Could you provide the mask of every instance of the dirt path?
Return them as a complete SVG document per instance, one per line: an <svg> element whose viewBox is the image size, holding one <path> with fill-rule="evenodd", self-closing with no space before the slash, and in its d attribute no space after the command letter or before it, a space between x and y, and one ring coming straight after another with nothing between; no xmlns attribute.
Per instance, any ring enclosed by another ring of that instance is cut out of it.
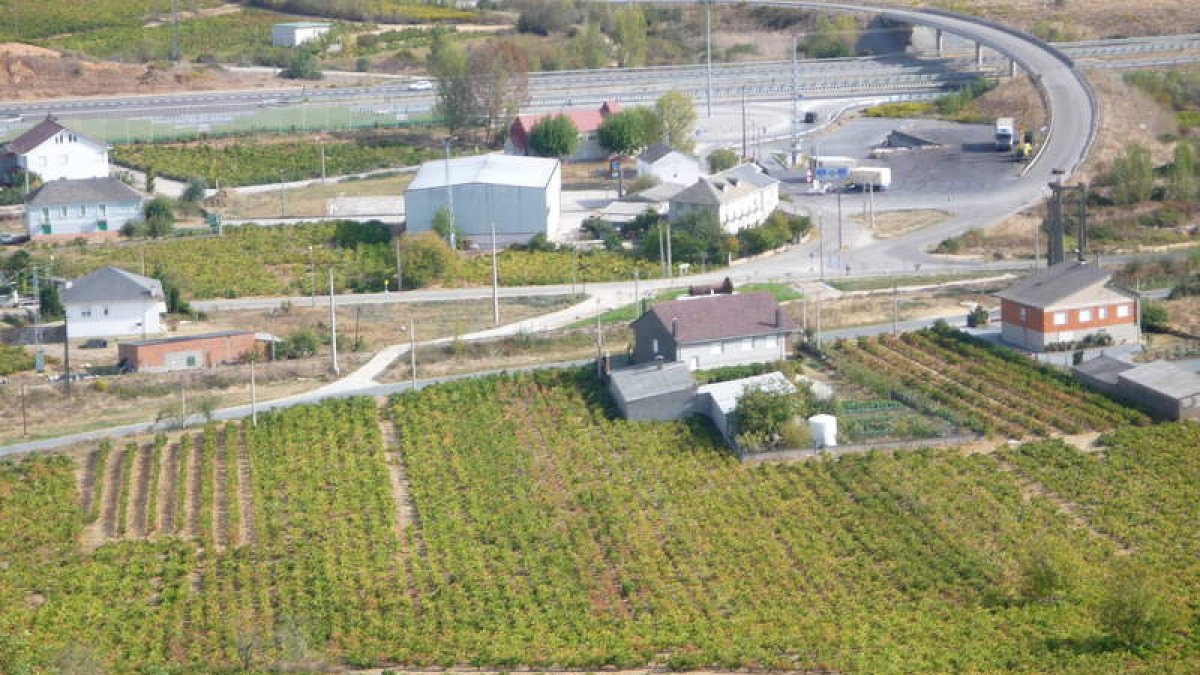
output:
<svg viewBox="0 0 1200 675"><path fill-rule="evenodd" d="M156 527L156 531L169 534L175 532L175 495L176 491L179 461L179 444L169 444L164 448L159 483L157 487L159 510Z"/></svg>
<svg viewBox="0 0 1200 675"><path fill-rule="evenodd" d="M213 537L215 547L217 551L223 550L229 543L229 516L227 488L227 473L224 434L218 434L218 441L213 460L213 508L212 521L214 530Z"/></svg>
<svg viewBox="0 0 1200 675"><path fill-rule="evenodd" d="M200 467L200 457L203 435L198 435L193 440L192 446L188 451L187 479L188 489L187 511L186 526L186 535L195 538L201 538L200 525L200 514L202 498L202 479Z"/></svg>
<svg viewBox="0 0 1200 675"><path fill-rule="evenodd" d="M99 455L99 449L87 453L83 460L76 462L76 477L80 495L80 509L85 516L90 513L95 495L96 472Z"/></svg>
<svg viewBox="0 0 1200 675"><path fill-rule="evenodd" d="M1136 553L1136 549L1129 546L1111 534L1099 530L1093 526L1083 513L1084 508L1054 491L1024 472L1017 466L1005 460L997 458L997 465L1012 476L1020 489L1025 501L1029 501L1036 497L1044 498L1050 502L1077 527L1089 533L1092 537L1109 542L1119 555L1126 556Z"/></svg>
<svg viewBox="0 0 1200 675"><path fill-rule="evenodd" d="M403 548L405 541L404 531L413 521L413 507L402 457L398 447L396 431L392 421L385 413L380 419L379 426L385 448L385 453L396 511L396 527L397 535Z"/></svg>
<svg viewBox="0 0 1200 675"><path fill-rule="evenodd" d="M152 447L142 446L137 449L132 466L132 474L130 504L127 510L127 536L133 538L145 537L147 533L147 524L150 518L146 512L149 500L151 465L153 456Z"/></svg>
<svg viewBox="0 0 1200 675"><path fill-rule="evenodd" d="M117 534L120 495L122 480L122 467L124 460L125 449L114 447L109 456L103 480L103 501L99 521L100 525L98 535L105 540L114 538Z"/></svg>
<svg viewBox="0 0 1200 675"><path fill-rule="evenodd" d="M252 495L252 469L250 453L243 433L240 439L238 454L238 498L240 503L241 523L241 529L239 533L239 545L253 545L257 543Z"/></svg>

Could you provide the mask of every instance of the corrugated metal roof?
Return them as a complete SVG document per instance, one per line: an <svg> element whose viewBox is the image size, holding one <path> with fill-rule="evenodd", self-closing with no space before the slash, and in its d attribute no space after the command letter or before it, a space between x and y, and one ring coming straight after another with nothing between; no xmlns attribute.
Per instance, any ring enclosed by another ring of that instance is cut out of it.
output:
<svg viewBox="0 0 1200 675"><path fill-rule="evenodd" d="M1116 385L1119 374L1135 368L1133 364L1105 356L1102 356L1085 361L1072 369L1097 380Z"/></svg>
<svg viewBox="0 0 1200 675"><path fill-rule="evenodd" d="M486 184L541 188L547 187L559 166L558 159L490 154L458 158L449 160L449 185ZM407 190L446 188L447 183L447 164L446 159L424 163Z"/></svg>
<svg viewBox="0 0 1200 675"><path fill-rule="evenodd" d="M611 383L624 401L631 402L695 388L696 383L686 364L679 362L663 362L638 365L614 370L609 374Z"/></svg>
<svg viewBox="0 0 1200 675"><path fill-rule="evenodd" d="M1119 379L1129 381L1175 399L1180 399L1200 394L1200 375L1168 361L1156 361L1119 373Z"/></svg>
<svg viewBox="0 0 1200 675"><path fill-rule="evenodd" d="M797 389L784 375L777 371L730 381L709 384L699 387L696 393L709 395L720 410L727 415L736 410L739 401L746 392L757 389L762 389L773 392L788 393L796 393Z"/></svg>
<svg viewBox="0 0 1200 675"><path fill-rule="evenodd" d="M142 201L142 195L118 179L109 177L70 180L66 179L47 182L28 196L27 204L31 207L44 207L102 203L137 203Z"/></svg>
<svg viewBox="0 0 1200 675"><path fill-rule="evenodd" d="M64 304L71 304L89 302L114 302L147 299L162 300L164 296L161 281L132 273L113 267L104 267L71 282L63 294Z"/></svg>
<svg viewBox="0 0 1200 675"><path fill-rule="evenodd" d="M1088 288L1106 285L1113 274L1085 262L1069 261L1046 268L1017 282L1007 289L997 294L998 297L1032 307L1046 308L1054 305Z"/></svg>
<svg viewBox="0 0 1200 675"><path fill-rule="evenodd" d="M671 334L673 325L676 329L676 340L681 343L703 342L727 338L759 336L791 332L796 328L792 319L779 305L770 293L760 292L691 297L655 304L635 322L652 321L657 322L666 333Z"/></svg>

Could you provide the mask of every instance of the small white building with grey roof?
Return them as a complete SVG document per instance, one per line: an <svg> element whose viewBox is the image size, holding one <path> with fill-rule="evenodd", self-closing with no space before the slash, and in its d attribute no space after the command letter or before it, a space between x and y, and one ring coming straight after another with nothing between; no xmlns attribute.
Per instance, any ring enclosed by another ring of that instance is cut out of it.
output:
<svg viewBox="0 0 1200 675"><path fill-rule="evenodd" d="M482 248L491 246L491 227L495 227L497 245L504 246L514 243L526 243L539 233L555 241L559 235L561 191L561 165L557 159L491 154L424 163L404 194L408 233L418 233L431 230L438 211L445 208L453 212L456 230Z"/></svg>
<svg viewBox="0 0 1200 675"><path fill-rule="evenodd" d="M332 29L332 24L323 22L287 22L273 25L271 31L271 40L273 46L294 48L313 41L318 40Z"/></svg>
<svg viewBox="0 0 1200 675"><path fill-rule="evenodd" d="M1200 376L1195 365L1189 368L1181 364L1167 361L1156 361L1140 365L1102 356L1085 362L1073 368L1076 377L1093 387L1110 395L1125 399L1145 409L1157 417L1170 420L1200 420Z"/></svg>
<svg viewBox="0 0 1200 675"><path fill-rule="evenodd" d="M106 267L69 282L63 294L63 303L67 319L68 339L135 335L144 336L161 334L164 330L161 317L167 310L163 288L160 281L112 267Z"/></svg>
<svg viewBox="0 0 1200 675"><path fill-rule="evenodd" d="M669 203L669 218L674 223L694 212L709 212L715 216L725 232L734 234L741 230L761 225L779 205L779 181L763 172L756 164L744 164L723 172L698 179L690 186L671 197Z"/></svg>
<svg viewBox="0 0 1200 675"><path fill-rule="evenodd" d="M639 177L649 176L657 179L662 182L676 183L686 185L694 184L703 174L699 161L695 158L674 149L663 143L655 143L644 150L636 159L636 170Z"/></svg>
<svg viewBox="0 0 1200 675"><path fill-rule="evenodd" d="M118 179L104 177L75 180L55 180L44 184L27 197L25 212L25 224L31 238L97 236L118 232L128 222L141 220L143 216L143 198L141 194Z"/></svg>

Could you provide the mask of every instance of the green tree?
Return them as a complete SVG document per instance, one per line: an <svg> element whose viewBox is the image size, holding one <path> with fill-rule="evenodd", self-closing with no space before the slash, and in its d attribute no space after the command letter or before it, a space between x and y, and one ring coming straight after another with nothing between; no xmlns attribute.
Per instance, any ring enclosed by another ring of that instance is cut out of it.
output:
<svg viewBox="0 0 1200 675"><path fill-rule="evenodd" d="M746 434L766 439L769 444L777 443L786 427L794 421L796 417L806 412L805 402L797 393L775 390L764 387L757 387L744 392L735 411L736 428L739 436Z"/></svg>
<svg viewBox="0 0 1200 675"><path fill-rule="evenodd" d="M644 66L648 42L647 33L647 22L643 10L637 6L629 6L617 11L614 35L617 48L617 65L624 68Z"/></svg>
<svg viewBox="0 0 1200 675"><path fill-rule="evenodd" d="M299 49L292 57L287 66L281 71L280 76L289 79L319 80L324 76L321 70L320 63L315 54L307 49Z"/></svg>
<svg viewBox="0 0 1200 675"><path fill-rule="evenodd" d="M691 153L695 147L694 132L697 115L693 99L685 93L673 91L662 96L656 101L655 110L661 124L666 143L671 146L687 153Z"/></svg>
<svg viewBox="0 0 1200 675"><path fill-rule="evenodd" d="M190 178L180 198L181 201L191 204L197 204L203 200L207 189L207 183L204 177L197 177Z"/></svg>
<svg viewBox="0 0 1200 675"><path fill-rule="evenodd" d="M635 112L636 108L608 115L601 124L598 130L598 140L603 147L611 152L628 155L635 153L640 149L648 146L652 142L649 133L652 129L647 128L647 116Z"/></svg>
<svg viewBox="0 0 1200 675"><path fill-rule="evenodd" d="M606 67L610 65L611 59L609 46L604 36L597 25L593 23L588 23L576 34L571 43L571 49L578 67L586 69L593 69Z"/></svg>
<svg viewBox="0 0 1200 675"><path fill-rule="evenodd" d="M849 17L839 17L835 19L825 16L819 16L812 29L801 44L800 49L811 58L837 58L854 56L853 44L857 37L858 27L853 18Z"/></svg>
<svg viewBox="0 0 1200 675"><path fill-rule="evenodd" d="M1045 603L1054 603L1069 595L1074 589L1078 581L1078 565L1061 544L1044 542L1034 547L1022 564L1020 572L1020 593L1027 600Z"/></svg>
<svg viewBox="0 0 1200 675"><path fill-rule="evenodd" d="M1143 330L1153 332L1160 332L1166 329L1170 320L1169 313L1166 307L1158 303L1147 301L1143 303L1141 313L1141 326Z"/></svg>
<svg viewBox="0 0 1200 675"><path fill-rule="evenodd" d="M1112 184L1112 198L1118 205L1131 205L1152 199L1154 185L1154 169L1149 152L1145 147L1135 143L1126 147L1124 152L1115 160L1110 177Z"/></svg>
<svg viewBox="0 0 1200 675"><path fill-rule="evenodd" d="M1107 593L1099 608L1099 619L1110 637L1123 646L1136 649L1152 647L1162 641L1172 629L1175 623L1174 613L1167 600L1160 592L1155 583L1139 570L1129 569L1121 572L1107 584Z"/></svg>
<svg viewBox="0 0 1200 675"><path fill-rule="evenodd" d="M529 146L534 154L544 157L567 157L574 153L578 142L578 130L574 123L569 117L560 114L543 118L531 130L529 140Z"/></svg>
<svg viewBox="0 0 1200 675"><path fill-rule="evenodd" d="M157 171L152 167L147 167L145 174L145 191L149 194L154 194L156 186Z"/></svg>
<svg viewBox="0 0 1200 675"><path fill-rule="evenodd" d="M446 207L441 207L435 214L431 226L433 232L443 241L449 242L452 237L456 240L460 239L461 233L456 224L453 217L454 214Z"/></svg>
<svg viewBox="0 0 1200 675"><path fill-rule="evenodd" d="M63 318L64 310L58 285L52 282L45 282L39 288L39 309L42 320Z"/></svg>
<svg viewBox="0 0 1200 675"><path fill-rule="evenodd" d="M402 271L405 288L417 288L426 286L434 281L447 278L452 274L456 260L455 255L444 240L432 233L422 233L411 236L404 236L401 255L403 264Z"/></svg>
<svg viewBox="0 0 1200 675"><path fill-rule="evenodd" d="M727 148L718 148L710 153L707 159L710 173L717 173L737 166L740 161L740 157L734 150Z"/></svg>
<svg viewBox="0 0 1200 675"><path fill-rule="evenodd" d="M1197 168L1195 148L1190 142L1183 141L1176 144L1174 155L1174 160L1170 167L1168 174L1167 197L1174 200L1187 201L1197 198Z"/></svg>
<svg viewBox="0 0 1200 675"><path fill-rule="evenodd" d="M174 209L169 199L164 197L156 197L147 203L144 210L145 218L145 234L152 238L167 237L173 230L175 219Z"/></svg>
<svg viewBox="0 0 1200 675"><path fill-rule="evenodd" d="M467 53L464 47L447 33L434 32L428 63L430 71L437 80L437 113L447 128L453 133L473 125L476 116L475 103L471 86Z"/></svg>

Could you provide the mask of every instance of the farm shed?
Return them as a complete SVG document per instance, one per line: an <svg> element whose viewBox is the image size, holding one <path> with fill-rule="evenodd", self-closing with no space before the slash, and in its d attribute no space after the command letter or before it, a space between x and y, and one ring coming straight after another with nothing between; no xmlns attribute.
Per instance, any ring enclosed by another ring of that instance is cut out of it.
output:
<svg viewBox="0 0 1200 675"><path fill-rule="evenodd" d="M495 226L498 245L525 243L539 233L554 241L558 233L561 190L561 170L559 160L490 154L424 163L404 195L408 233L417 233L431 230L436 213L452 203L456 229L479 246L490 247L490 227Z"/></svg>
<svg viewBox="0 0 1200 675"><path fill-rule="evenodd" d="M257 343L254 331L230 330L211 333L127 342L118 345L118 360L122 367L141 372L164 372L210 368L223 363L235 363L246 354L255 351Z"/></svg>
<svg viewBox="0 0 1200 675"><path fill-rule="evenodd" d="M683 418L693 413L697 392L697 385L686 365L680 362L668 362L660 361L617 369L610 372L608 386L624 418L635 421L663 421Z"/></svg>
<svg viewBox="0 0 1200 675"><path fill-rule="evenodd" d="M1157 361L1141 365L1135 365L1107 357L1099 357L1074 367L1074 373L1080 380L1105 393L1123 398L1141 406L1160 418L1172 420L1200 420L1200 373L1169 361Z"/></svg>
<svg viewBox="0 0 1200 675"><path fill-rule="evenodd" d="M659 358L686 363L689 370L696 370L779 361L787 356L788 337L795 329L795 324L770 293L741 293L743 294L695 296L656 304L631 324L635 334L634 361L640 363L650 362Z"/></svg>
<svg viewBox="0 0 1200 675"><path fill-rule="evenodd" d="M309 42L316 40L331 30L331 24L318 22L290 22L286 23L274 24L271 30L272 45L282 47L297 47Z"/></svg>
<svg viewBox="0 0 1200 675"><path fill-rule="evenodd" d="M761 389L768 391L793 394L797 392L796 388L782 373L772 372L740 379L710 384L699 387L697 394L697 409L711 418L725 439L731 442L738 432L736 421L734 415L741 398L746 392Z"/></svg>

